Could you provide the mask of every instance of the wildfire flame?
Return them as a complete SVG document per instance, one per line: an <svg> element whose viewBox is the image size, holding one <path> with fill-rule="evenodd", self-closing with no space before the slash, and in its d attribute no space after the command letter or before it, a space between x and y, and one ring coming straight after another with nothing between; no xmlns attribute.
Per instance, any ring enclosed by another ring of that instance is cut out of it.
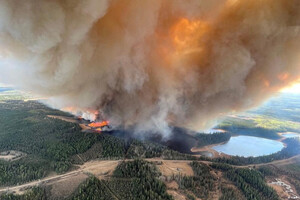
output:
<svg viewBox="0 0 300 200"><path fill-rule="evenodd" d="M281 73L283 74L279 74L278 77L279 80L284 81L288 79L290 75L288 74L290 73Z"/></svg>
<svg viewBox="0 0 300 200"><path fill-rule="evenodd" d="M262 82L264 82L264 86L266 87L270 87L270 81L266 79Z"/></svg>
<svg viewBox="0 0 300 200"><path fill-rule="evenodd" d="M197 0L182 1L168 0L115 0L85 0L69 1L29 0L25 1L9 0L1 0L0 41L0 80L17 88L31 92L36 95L50 97L44 102L51 106L60 109L66 106L74 106L63 109L86 120L94 127L109 124L101 120L109 120L112 127L129 127L142 134L149 132L161 133L165 138L172 133L169 124L183 126L196 130L206 130L224 113L243 111L258 105L284 87L288 87L300 78L300 42L299 15L300 5L298 1L278 0L225 0L221 1ZM96 128L87 127L95 132Z"/></svg>
<svg viewBox="0 0 300 200"><path fill-rule="evenodd" d="M89 126L93 128L100 128L106 126L110 125L109 124L109 121L103 121L99 122L93 122L88 125Z"/></svg>

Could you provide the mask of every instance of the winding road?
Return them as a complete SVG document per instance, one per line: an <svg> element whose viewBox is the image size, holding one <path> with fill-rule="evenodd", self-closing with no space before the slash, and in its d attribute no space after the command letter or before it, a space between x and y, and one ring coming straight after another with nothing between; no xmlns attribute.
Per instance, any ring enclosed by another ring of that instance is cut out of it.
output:
<svg viewBox="0 0 300 200"><path fill-rule="evenodd" d="M21 193L27 189L33 187L38 186L44 184L55 183L56 181L60 181L64 179L68 179L81 174L93 174L96 176L101 177L101 176L105 177L109 176L118 164L125 160L93 160L95 161L90 161L80 166L78 166L79 168L75 170L62 174L49 176L42 179L37 180L20 185L5 187L0 188L0 193L8 192L13 193ZM244 168L256 166L257 167L267 165L278 165L291 164L296 162L300 160L300 155L299 155L283 160L278 160L267 163L256 164L240 166L232 166L235 167ZM160 158L153 158L149 159L144 159L150 162L169 162L178 163L178 162L185 163L189 163L193 161L189 160L164 160ZM206 164L210 164L210 161L198 161ZM128 159L126 161L130 161L133 159Z"/></svg>

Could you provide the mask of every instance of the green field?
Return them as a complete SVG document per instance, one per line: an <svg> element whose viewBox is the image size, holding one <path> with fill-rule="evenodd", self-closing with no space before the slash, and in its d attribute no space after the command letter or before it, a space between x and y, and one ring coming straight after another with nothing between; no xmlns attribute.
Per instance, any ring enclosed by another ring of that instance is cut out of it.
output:
<svg viewBox="0 0 300 200"><path fill-rule="evenodd" d="M295 132L300 133L300 94L283 94L273 98L265 103L259 107L245 112L227 116L216 128L224 129L238 135L248 135L252 136L268 138L273 139L277 139L280 137L277 133L286 132Z"/></svg>

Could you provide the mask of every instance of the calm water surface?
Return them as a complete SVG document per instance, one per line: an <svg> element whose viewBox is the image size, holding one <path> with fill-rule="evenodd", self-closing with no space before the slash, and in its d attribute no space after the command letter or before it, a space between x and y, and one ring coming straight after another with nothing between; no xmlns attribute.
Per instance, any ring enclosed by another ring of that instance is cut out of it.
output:
<svg viewBox="0 0 300 200"><path fill-rule="evenodd" d="M253 156L254 157L265 155L268 155L279 151L285 146L281 142L263 138L248 136L239 136L235 137L231 137L230 139L227 143L213 147L214 150L230 155L242 156L247 157Z"/></svg>

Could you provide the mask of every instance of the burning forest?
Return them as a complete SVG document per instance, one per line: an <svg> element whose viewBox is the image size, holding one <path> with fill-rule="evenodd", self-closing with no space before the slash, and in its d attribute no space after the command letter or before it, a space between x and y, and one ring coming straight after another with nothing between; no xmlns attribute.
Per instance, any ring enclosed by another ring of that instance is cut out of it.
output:
<svg viewBox="0 0 300 200"><path fill-rule="evenodd" d="M256 106L283 88L300 80L300 11L300 2L296 0L257 0L253 1L241 0L130 0L79 0L75 1L45 0L35 1L1 0L0 8L0 81L30 92L47 97L47 104L53 107L66 110L76 115L92 121L90 127L101 128L109 125L113 127L126 127L134 125L136 132L144 133L150 130L159 132L166 138L170 133L169 125L179 125L199 130L213 125L214 120L230 112L245 110ZM101 120L96 120L97 112L101 112Z"/></svg>

